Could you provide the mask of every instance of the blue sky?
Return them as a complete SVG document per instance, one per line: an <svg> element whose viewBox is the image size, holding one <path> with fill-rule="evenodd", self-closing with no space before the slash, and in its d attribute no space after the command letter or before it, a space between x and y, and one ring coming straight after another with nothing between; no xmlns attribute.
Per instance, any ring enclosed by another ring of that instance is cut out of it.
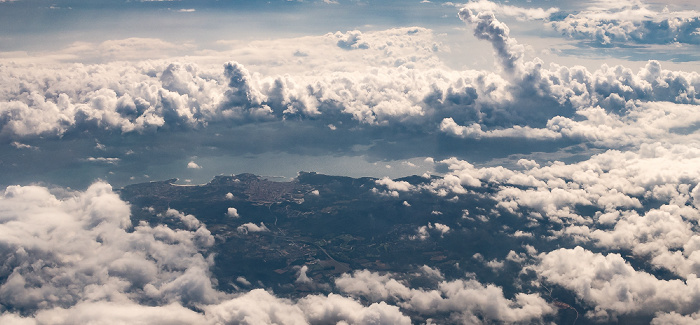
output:
<svg viewBox="0 0 700 325"><path fill-rule="evenodd" d="M39 46L22 40L18 36L40 37L46 43L52 37L63 43L73 40L102 40L111 38L142 37L155 37L178 41L194 39L204 44L221 39L246 39L295 36L310 34L321 34L329 31L355 29L366 26L380 27L422 25L440 25L443 15L451 13L449 9L435 4L403 3L399 6L390 2L352 2L333 4L318 2L275 1L270 2L256 1L152 1L146 2L94 1L78 2L19 1L3 3L3 29L9 38L19 47L26 45Z"/></svg>
<svg viewBox="0 0 700 325"><path fill-rule="evenodd" d="M428 2L410 1L338 1L334 3L318 1L74 1L2 1L0 44L2 51L55 51L76 42L97 42L130 38L155 38L169 42L195 44L197 49L217 48L217 40L260 40L323 34L336 31L359 30L367 31L398 27L421 26L449 36L449 40L456 51L461 50L453 43L465 41L465 35L456 31L460 27L451 2L437 1ZM575 56L580 60L591 58L646 60L650 58L672 61L694 61L694 48L677 49L678 54L670 54L663 50L623 46L601 48L593 42L574 43L572 39L562 38L561 31L542 27L542 21L534 22L522 21L521 17L502 16L502 20L518 27L513 29L514 36L529 37L530 45L539 50L548 47L560 50L565 57ZM560 9L552 18L587 10L587 7L600 8L595 2L557 1L510 1L503 4L525 8ZM644 5L660 12L664 7L679 11L694 9L687 1L658 1Z"/></svg>

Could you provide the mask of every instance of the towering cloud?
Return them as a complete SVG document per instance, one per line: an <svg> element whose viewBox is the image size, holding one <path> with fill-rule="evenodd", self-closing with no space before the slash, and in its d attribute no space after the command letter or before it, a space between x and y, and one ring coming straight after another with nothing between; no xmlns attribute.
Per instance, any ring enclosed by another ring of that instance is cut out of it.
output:
<svg viewBox="0 0 700 325"><path fill-rule="evenodd" d="M459 11L459 18L464 21L474 25L474 35L480 39L489 41L493 46L502 67L508 73L520 72L524 53L524 47L516 42L517 41L509 36L510 31L508 26L496 19L493 13L488 11L473 13L469 8L464 8Z"/></svg>

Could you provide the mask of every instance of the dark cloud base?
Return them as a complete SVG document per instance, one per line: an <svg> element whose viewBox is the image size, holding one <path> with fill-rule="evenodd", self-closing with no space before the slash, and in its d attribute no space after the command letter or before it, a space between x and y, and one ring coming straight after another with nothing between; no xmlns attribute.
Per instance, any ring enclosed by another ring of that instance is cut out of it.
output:
<svg viewBox="0 0 700 325"><path fill-rule="evenodd" d="M560 153L558 160L570 161L579 152L585 154L583 148L570 152L577 143L569 140L543 141L524 139L460 139L439 133L427 134L381 127L373 128L360 127L331 130L326 127L321 128L311 121L279 121L232 127L210 125L207 129L172 132L164 131L149 135L108 132L102 134L69 132L58 139L26 139L21 143L32 148L17 148L14 141L5 143L0 165L6 172L0 176L0 185L27 184L40 180L52 185L85 188L97 179L109 180L115 187L137 182L128 178L134 176L140 179L145 174L156 180L177 177L183 179L192 177L192 170L187 169L188 161L210 160L218 162L214 171L211 166L196 171L198 181L205 182L214 173L232 174L251 171L242 168L249 164L252 168L263 159L274 159L277 152L281 158L288 154L312 158L318 157L319 164L323 166L324 157L361 157L367 164L406 160L416 157L432 157L439 160L454 157L482 164L516 155L523 157ZM299 170L280 169L276 175L292 177L299 171L313 166L303 167ZM226 169L226 161L230 161L236 169ZM117 158L110 161L98 158ZM417 170L412 173L422 173L426 170ZM344 174L342 170L336 170L336 174ZM352 171L353 176L361 171Z"/></svg>

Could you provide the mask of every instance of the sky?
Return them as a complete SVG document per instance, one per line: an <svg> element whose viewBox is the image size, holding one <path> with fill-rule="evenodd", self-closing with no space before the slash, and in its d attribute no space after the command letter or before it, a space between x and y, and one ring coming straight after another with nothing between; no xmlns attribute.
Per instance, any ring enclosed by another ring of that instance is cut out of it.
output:
<svg viewBox="0 0 700 325"><path fill-rule="evenodd" d="M566 236L597 245L601 251L574 248L532 253L531 269L552 282L572 290L604 319L660 306L654 320L659 323L697 321L698 269L697 221L700 215L700 109L700 9L692 0L666 1L474 1L463 3L435 1L308 0L302 1L88 1L0 0L0 188L6 188L0 202L0 229L3 254L22 261L25 247L46 244L29 243L18 238L50 214L58 215L88 242L107 230L123 232L109 252L118 255L135 237L165 230L147 225L127 233L128 207L113 191L128 184L175 178L182 184L204 184L215 176L248 172L290 180L302 171L359 177L443 176L428 188L416 189L384 181L388 191L421 190L444 196L487 184L499 189L492 195L504 210L563 223L566 227L554 236ZM29 280L16 273L0 286L0 299L18 294L27 296L16 305L36 312L30 316L1 311L0 319L23 324L51 323L72 313L88 316L91 309L130 310L143 317L178 317L200 323L232 318L224 310L264 300L309 323L314 298L403 321L398 307L378 303L367 307L345 296L310 296L300 301L283 300L266 291L253 291L233 298L215 290L206 274L209 261L196 254L197 241L207 229L173 232L183 243L154 249L177 251L191 259L191 267L158 264L176 271L152 275L154 289L147 293L161 304L146 307L120 289L119 281L108 276L93 291L74 294L74 300L60 303L38 298L48 286L23 291L27 281L41 283L42 275ZM658 279L633 267L622 257L605 250L627 248L673 275L675 280ZM202 313L183 307L184 295L172 278L200 283ZM573 209L583 203L601 210L594 218L577 215ZM108 217L103 230L81 228L81 221ZM535 319L544 308L525 316L518 312L502 320ZM59 247L61 254L88 254L75 248ZM613 302L610 297L623 288L629 297ZM644 206L639 198L653 198L658 205ZM481 283L464 283L465 287L487 290Z"/></svg>

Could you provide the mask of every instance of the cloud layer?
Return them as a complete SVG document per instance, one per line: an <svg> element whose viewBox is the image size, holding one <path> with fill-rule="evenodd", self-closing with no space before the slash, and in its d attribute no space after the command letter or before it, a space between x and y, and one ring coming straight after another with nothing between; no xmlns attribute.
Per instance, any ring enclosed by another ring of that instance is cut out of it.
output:
<svg viewBox="0 0 700 325"><path fill-rule="evenodd" d="M607 4L597 3L587 10L569 14L561 19L553 19L547 24L555 30L569 37L590 41L599 46L612 46L630 43L637 44L666 44L675 43L700 44L700 35L697 30L700 26L700 12L693 10L676 11L672 12L666 7L659 11L653 9L642 1L634 0L629 0Z"/></svg>
<svg viewBox="0 0 700 325"><path fill-rule="evenodd" d="M558 313L540 284L571 293L589 318L603 322L638 316L657 323L697 321L700 236L696 235L700 204L699 75L693 71L671 71L652 59L640 69L604 65L597 69L549 64L531 56L497 15L540 21L573 38L589 40L602 47L623 43L652 44L697 44L698 14L690 11L654 11L642 3L630 2L618 7L593 8L562 17L559 10L526 9L483 1L467 3L457 14L478 39L493 47L496 69L455 70L439 60L446 47L430 29L415 27L369 32L353 31L251 44L238 52L202 52L198 57L139 61L134 53L156 49L177 50L170 44L134 39L96 44L75 44L64 52L97 58L105 50L113 55L93 64L74 62L74 55L44 57L41 63L4 59L0 64L0 138L4 150L20 157L45 150L42 146L63 139L89 139L92 155L80 159L81 164L123 165L132 151L111 157L106 142L142 143L150 153L150 139L160 135L187 138L191 132L208 136L202 147L226 147L247 139L223 139L220 130L263 130L283 125L303 135L304 145L323 151L332 146L340 155L363 150L392 133L414 158L427 156L414 139L435 137L435 146L464 157L467 146L505 148L506 156L520 143L540 143L572 151L567 162L547 158L510 156L510 166L480 166L460 157L423 160L443 173L419 183L381 178L374 182L372 193L411 209L410 196L419 193L443 200L460 200L469 195L494 204L448 215L434 209L437 220L412 227L406 240L421 243L463 236L468 222L498 223L501 216L518 218L520 228L499 228L505 234L524 243L500 258L487 260L477 253L472 258L496 273L514 263L530 281L512 285L530 289L512 293L467 274L447 279L440 270L418 265L426 285L414 286L404 274L358 270L335 277L332 292L314 293L293 300L262 289L230 293L220 291L210 272L214 258L206 252L216 241L198 217L172 209L155 216L179 219L183 229L130 221L130 209L105 182L97 182L83 191L37 186L9 186L0 199L0 294L2 323L51 324L105 322L105 317L116 323L167 323L410 324L417 314L424 318L446 315L454 323L543 322ZM234 231L253 236L270 232L269 224L255 221L242 224ZM192 172L206 170L208 161L187 152L181 167ZM266 139L263 135L255 150L283 147L284 139ZM222 217L241 218L236 207L228 207ZM301 283L313 283L302 266L297 276ZM241 55L237 58L219 59L232 53Z"/></svg>
<svg viewBox="0 0 700 325"><path fill-rule="evenodd" d="M533 320L553 312L552 308L537 294L521 294L510 300L504 297L503 291L495 285L484 285L475 280L444 281L440 271L423 266L426 278L440 281L437 290L414 289L392 278L392 274L382 275L367 271L359 271L336 278L335 284L341 294L311 294L295 300L278 297L260 288L236 294L219 292L209 271L214 259L203 254L215 242L206 227L194 216L171 209L157 216L179 219L185 229L174 229L164 225L150 225L144 221L132 227L128 203L121 201L108 184L96 183L82 193L35 186L8 187L0 200L3 265L1 277L0 296L6 309L0 315L1 322L11 324L122 323L153 324L319 324L343 322L350 324L411 324L411 319L401 311L410 310L426 315L448 312L455 321L472 322L481 319L512 322ZM257 229L255 224L246 224L248 233Z"/></svg>
<svg viewBox="0 0 700 325"><path fill-rule="evenodd" d="M582 67L568 67L552 64L548 67L539 59L525 61L523 46L509 36L508 28L489 12L476 14L465 8L460 13L461 18L474 26L476 36L493 44L502 74L484 71L452 71L439 64L426 63L421 57L399 58L368 71L340 71L317 75L263 75L252 73L240 63L229 62L221 69L201 69L197 64L145 62L134 64L112 63L92 66L75 64L68 67L43 67L29 70L20 65L6 64L1 67L4 77L0 110L1 136L9 140L40 136L58 137L68 133L88 132L98 137L103 131L141 134L192 129L204 129L211 125L236 125L274 121L308 120L322 128L409 128L428 134L443 132L463 138L527 138L537 140L569 139L613 147L674 136L673 130L693 130L699 117L687 104L696 105L700 97L696 90L700 82L700 76L694 72L664 70L658 62L652 61L637 72L617 65L590 71ZM370 51L391 53L396 44L379 43L375 38L387 37L408 38L398 45L413 42L425 49L425 58L434 60L432 33L423 29L402 29L369 36L360 33L326 36L322 39L331 42L337 37L367 38L368 47L348 50L336 47L338 51Z"/></svg>

